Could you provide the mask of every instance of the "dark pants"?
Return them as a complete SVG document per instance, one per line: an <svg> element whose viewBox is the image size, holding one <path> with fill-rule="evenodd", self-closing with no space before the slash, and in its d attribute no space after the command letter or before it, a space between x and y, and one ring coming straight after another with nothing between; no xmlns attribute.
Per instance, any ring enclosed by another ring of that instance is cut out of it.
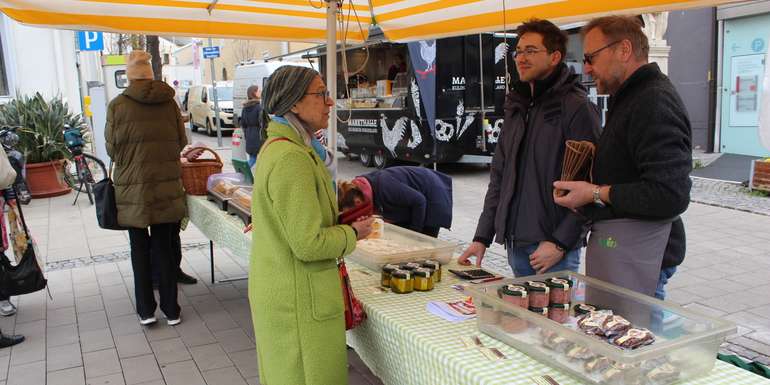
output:
<svg viewBox="0 0 770 385"><path fill-rule="evenodd" d="M168 319L177 319L181 310L177 301L177 274L178 264L174 253L173 238L179 234L179 223L154 224L147 229L132 228L128 230L130 240L132 265L134 276L136 303L137 312L142 319L154 316L156 305L153 291L152 280L152 259L156 262L160 272L159 288L160 304L161 309Z"/></svg>
<svg viewBox="0 0 770 385"><path fill-rule="evenodd" d="M175 261L177 274L181 274L181 267L182 253L181 246L180 231L178 231L174 234L173 234L171 239L172 243L172 252L175 258ZM154 284L159 283L160 279L160 269L158 265L158 258L151 258L152 272L152 280ZM179 227L176 228L179 230Z"/></svg>
<svg viewBox="0 0 770 385"><path fill-rule="evenodd" d="M441 228L436 226L436 227L424 226L421 232L422 234L427 235L436 239L438 235Z"/></svg>

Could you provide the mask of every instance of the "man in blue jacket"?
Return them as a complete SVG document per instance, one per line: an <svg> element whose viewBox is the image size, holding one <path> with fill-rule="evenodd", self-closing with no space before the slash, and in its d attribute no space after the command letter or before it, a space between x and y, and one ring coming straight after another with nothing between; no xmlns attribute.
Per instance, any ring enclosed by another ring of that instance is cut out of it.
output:
<svg viewBox="0 0 770 385"><path fill-rule="evenodd" d="M448 175L427 168L410 166L398 166L372 172L355 178L352 183L348 182L341 183L340 210L344 211L371 201L376 214L382 215L385 221L403 227L434 237L438 235L440 228L450 228L452 220L452 180Z"/></svg>

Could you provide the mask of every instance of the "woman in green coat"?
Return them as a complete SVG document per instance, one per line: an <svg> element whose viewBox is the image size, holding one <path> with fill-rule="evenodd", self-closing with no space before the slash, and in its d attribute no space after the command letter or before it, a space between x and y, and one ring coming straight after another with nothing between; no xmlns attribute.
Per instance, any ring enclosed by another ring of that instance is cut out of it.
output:
<svg viewBox="0 0 770 385"><path fill-rule="evenodd" d="M261 383L266 385L347 384L347 359L345 335L344 308L336 260L352 252L357 240L367 236L371 227L371 219L360 220L352 225L337 225L338 207L331 177L323 162L311 145L313 132L327 127L332 100L321 78L316 71L303 67L285 66L278 69L270 78L263 92L263 118L270 114L267 136L256 166L252 205L253 236L249 280L249 297L256 340Z"/></svg>

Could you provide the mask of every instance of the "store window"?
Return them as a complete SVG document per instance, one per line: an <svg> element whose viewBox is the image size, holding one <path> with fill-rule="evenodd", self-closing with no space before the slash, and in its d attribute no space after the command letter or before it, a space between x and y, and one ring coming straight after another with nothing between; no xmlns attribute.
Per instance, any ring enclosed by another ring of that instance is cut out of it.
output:
<svg viewBox="0 0 770 385"><path fill-rule="evenodd" d="M5 58L4 47L2 43L2 39L0 39L0 96L9 96L9 91L8 80L5 62Z"/></svg>

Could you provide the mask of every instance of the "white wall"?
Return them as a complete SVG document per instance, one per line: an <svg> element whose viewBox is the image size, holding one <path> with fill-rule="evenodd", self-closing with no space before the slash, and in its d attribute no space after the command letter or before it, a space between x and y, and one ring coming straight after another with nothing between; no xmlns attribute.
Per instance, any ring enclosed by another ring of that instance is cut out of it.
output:
<svg viewBox="0 0 770 385"><path fill-rule="evenodd" d="M3 53L6 65L10 97L14 97L17 93L29 95L39 92L48 98L60 95L68 102L71 110L78 113L82 112L75 56L75 41L74 32L70 31L38 28L22 25L2 14L0 33L2 33ZM9 99L5 97L0 99Z"/></svg>

